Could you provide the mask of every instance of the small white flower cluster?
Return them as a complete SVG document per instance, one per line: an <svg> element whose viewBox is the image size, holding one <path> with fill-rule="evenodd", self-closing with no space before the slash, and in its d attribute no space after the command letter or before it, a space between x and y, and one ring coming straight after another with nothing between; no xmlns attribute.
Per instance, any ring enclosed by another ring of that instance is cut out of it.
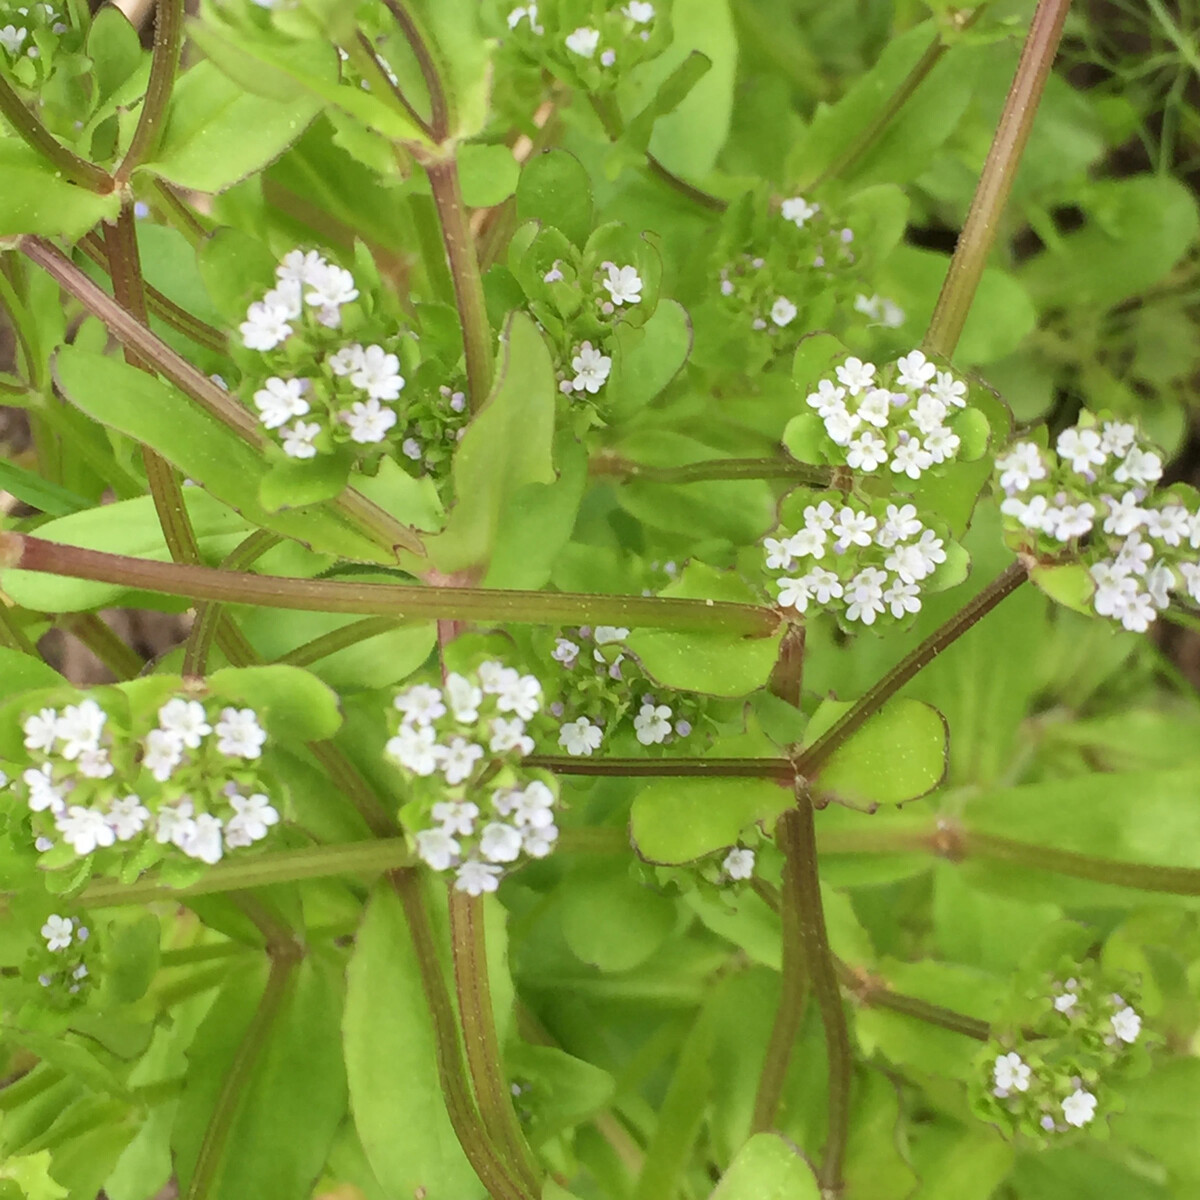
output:
<svg viewBox="0 0 1200 1200"><path fill-rule="evenodd" d="M360 295L352 274L313 251L296 250L289 252L276 270L277 285L249 307L246 321L239 326L245 347L269 354L300 330L311 342L317 369L314 375L269 374L253 393L253 403L263 427L279 438L285 454L298 460L317 457L322 433L328 429L328 441L347 441L363 447L381 443L397 424L398 416L391 406L406 387L398 356L380 344L340 343L330 332L342 328L342 308ZM290 373L290 363L279 362L280 369Z"/></svg>
<svg viewBox="0 0 1200 1200"><path fill-rule="evenodd" d="M839 450L832 458L839 458L857 472L871 473L887 465L893 473L918 481L924 472L956 458L962 442L947 421L957 409L966 409L968 388L949 371L941 371L919 350L912 351L881 371L876 365L852 356L835 369L836 380L823 379L805 401L822 419L827 436Z"/></svg>
<svg viewBox="0 0 1200 1200"><path fill-rule="evenodd" d="M32 814L36 847L43 854L65 844L81 857L118 846L130 856L148 841L177 847L186 857L210 864L220 861L226 851L247 847L265 838L280 816L258 784L251 762L259 759L266 736L253 709L225 707L214 715L200 701L176 696L159 707L156 726L139 739L110 731L107 712L91 697L62 709L44 708L23 720L24 744L33 764L23 772L19 790Z"/></svg>
<svg viewBox="0 0 1200 1200"><path fill-rule="evenodd" d="M898 328L904 324L906 319L906 312L889 298L873 293L869 296L859 292L855 298L853 307L855 311L867 317L871 323L887 328Z"/></svg>
<svg viewBox="0 0 1200 1200"><path fill-rule="evenodd" d="M564 37L564 44L572 55L585 59L598 61L602 68L612 68L617 62L618 50L622 48L630 34L636 33L638 40L644 42L649 40L651 26L657 14L654 5L647 0L630 0L619 10L625 21L614 26L611 22L606 30L610 35L615 32L618 36L612 44L601 46L606 41L600 29L590 26L577 27Z"/></svg>
<svg viewBox="0 0 1200 1200"><path fill-rule="evenodd" d="M556 58L577 68L592 63L609 72L621 59L621 65L628 69L644 59L646 52L644 46L650 39L657 13L655 5L648 0L629 0L619 5L609 2L609 10L593 25L574 26L569 24L560 29L552 29L548 35L536 0L509 9L506 19L508 29L515 35L529 34L534 41L524 43L527 50L536 48L552 59Z"/></svg>
<svg viewBox="0 0 1200 1200"><path fill-rule="evenodd" d="M418 683L399 692L392 701L400 723L385 747L385 756L414 779L430 779L435 787L419 790L402 815L406 826L413 829L418 856L435 871L455 871L455 889L475 895L496 890L504 869L524 857L541 858L549 854L559 834L553 818L557 798L553 777L543 773L518 775L517 764L535 748L526 726L542 709L541 682L497 661L484 661L472 674L449 673L442 687Z"/></svg>
<svg viewBox="0 0 1200 1200"><path fill-rule="evenodd" d="M843 615L847 621L870 626L886 612L899 621L921 610L921 585L947 558L944 541L919 519L915 506L888 504L882 518L848 502L839 507L824 499L803 509L803 525L794 533L764 539L767 570L783 572L775 581L778 605L804 615L813 603Z"/></svg>
<svg viewBox="0 0 1200 1200"><path fill-rule="evenodd" d="M88 962L91 957L90 929L79 919L50 913L39 931L45 943L44 952L37 956L37 982L43 989L58 989L67 996L75 997L92 982Z"/></svg>
<svg viewBox="0 0 1200 1200"><path fill-rule="evenodd" d="M0 47L12 61L22 56L37 60L41 52L33 39L35 30L44 27L57 36L66 33L70 28L61 15L50 3L38 3L11 9L0 20L8 20L0 28Z"/></svg>
<svg viewBox="0 0 1200 1200"><path fill-rule="evenodd" d="M694 722L680 711L681 697L670 704L649 691L650 685L634 660L625 655L621 645L631 632L627 628L611 626L582 627L556 639L551 656L565 670L559 689L561 698L550 705L551 714L561 719L556 745L572 757L591 757L627 713L632 713L632 729L638 743L645 747L664 745L691 734ZM585 713L570 720L561 720L567 711Z"/></svg>
<svg viewBox="0 0 1200 1200"><path fill-rule="evenodd" d="M1162 458L1141 439L1134 425L1087 415L1056 438L1054 455L1031 440L1017 443L996 461L999 486L1006 496L1000 505L1019 548L1031 553L1068 554L1087 565L1094 587L1092 605L1098 614L1119 622L1127 630L1144 633L1170 602L1172 593L1181 592L1200 605L1200 507L1190 508L1170 492L1152 493L1163 472Z"/></svg>
<svg viewBox="0 0 1200 1200"><path fill-rule="evenodd" d="M1083 1089L1081 1080L1072 1079L1075 1088L1058 1105L1064 1125L1060 1124L1050 1112L1045 1112L1039 1121L1040 1128L1048 1132L1068 1127L1082 1128L1094 1119L1098 1098L1092 1093ZM1024 1061L1018 1053L1013 1051L996 1057L992 1068L993 1076L992 1094L1000 1100L1007 1099L1015 1093L1021 1094L1029 1092L1033 1077L1030 1065Z"/></svg>

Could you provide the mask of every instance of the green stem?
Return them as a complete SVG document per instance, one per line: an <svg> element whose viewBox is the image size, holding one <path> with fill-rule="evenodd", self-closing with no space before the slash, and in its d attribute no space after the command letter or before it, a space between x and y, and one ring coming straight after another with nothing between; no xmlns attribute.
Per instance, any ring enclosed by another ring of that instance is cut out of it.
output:
<svg viewBox="0 0 1200 1200"><path fill-rule="evenodd" d="M177 230L186 238L193 249L198 249L209 235L209 229L205 226L192 207L185 202L168 182L156 177L153 181L154 190L162 201L163 209Z"/></svg>
<svg viewBox="0 0 1200 1200"><path fill-rule="evenodd" d="M790 903L799 915L800 933L809 976L819 1004L825 1036L828 1065L828 1133L817 1177L825 1193L836 1196L841 1194L843 1163L849 1130L851 1078L853 1065L847 1024L826 929L820 889L813 805L805 787L796 787L796 807L785 814L777 825L781 848L790 867L784 879L794 891L791 897L784 897L785 907Z"/></svg>
<svg viewBox="0 0 1200 1200"><path fill-rule="evenodd" d="M927 351L949 357L956 347L998 231L1000 218L1010 193L1057 50L1071 0L1038 0L1012 85L925 338Z"/></svg>
<svg viewBox="0 0 1200 1200"><path fill-rule="evenodd" d="M145 661L129 646L95 613L82 612L65 616L59 622L60 627L78 639L88 650L92 652L117 680L128 680L136 678L146 666Z"/></svg>
<svg viewBox="0 0 1200 1200"><path fill-rule="evenodd" d="M492 1142L504 1156L510 1169L536 1197L541 1194L541 1182L520 1125L502 1074L501 1057L490 990L482 898L468 896L450 887L449 906L453 968L468 1069L482 1120Z"/></svg>
<svg viewBox="0 0 1200 1200"><path fill-rule="evenodd" d="M527 1193L514 1179L492 1145L472 1096L463 1057L453 1005L442 971L441 962L426 910L419 873L412 870L396 870L388 876L404 910L433 1027L439 1078L451 1124L469 1162L493 1200L532 1200L534 1193Z"/></svg>
<svg viewBox="0 0 1200 1200"><path fill-rule="evenodd" d="M336 790L346 797L376 837L382 839L393 838L400 829L398 822L346 755L331 741L308 742L309 751L329 777Z"/></svg>
<svg viewBox="0 0 1200 1200"><path fill-rule="evenodd" d="M40 655L36 647L29 639L25 632L16 621L13 613L4 599L0 597L0 644L40 660Z"/></svg>
<svg viewBox="0 0 1200 1200"><path fill-rule="evenodd" d="M550 770L557 774L570 776L759 778L774 779L790 785L795 778L796 768L791 759L781 758L621 758L617 757L591 758L545 755L532 755L523 760L526 765Z"/></svg>
<svg viewBox="0 0 1200 1200"><path fill-rule="evenodd" d="M457 163L453 157L428 161L423 164L427 173L439 219L444 246L452 278L463 337L470 408L476 412L482 407L491 389L494 358L494 338L487 314L481 274L460 185Z"/></svg>
<svg viewBox="0 0 1200 1200"><path fill-rule="evenodd" d="M816 189L833 179L839 178L852 166L859 162L876 143L950 48L940 30L938 35L896 90L877 110L870 123L821 174L814 178L802 178L796 185L799 190ZM953 18L956 29L963 32L977 22L984 12L987 4L981 4L968 14L958 13Z"/></svg>
<svg viewBox="0 0 1200 1200"><path fill-rule="evenodd" d="M795 764L797 774L811 779L826 760L913 677L1025 581L1029 575L1026 565L1018 560L1008 567L956 614L899 663L862 696L825 734L798 755Z"/></svg>
<svg viewBox="0 0 1200 1200"><path fill-rule="evenodd" d="M886 981L862 974L835 957L835 966L842 985L860 1003L869 1007L887 1009L948 1030L978 1041L987 1042L991 1035L990 1024L979 1019L909 995L891 991Z"/></svg>
<svg viewBox="0 0 1200 1200"><path fill-rule="evenodd" d="M100 288L51 243L33 235L23 235L18 242L20 251L44 270L91 313L99 318L122 345L132 350L213 417L232 430L249 445L261 451L267 444L252 414L202 372L167 345L144 324ZM399 522L352 488L347 490L330 504L381 546L390 549L400 548L420 557L425 553L418 533Z"/></svg>
<svg viewBox="0 0 1200 1200"><path fill-rule="evenodd" d="M450 123L449 108L441 77L427 38L403 0L383 0L386 6L401 29L410 46L426 86L430 105L430 119L427 125L423 122L433 140L440 145L450 136Z"/></svg>
<svg viewBox="0 0 1200 1200"><path fill-rule="evenodd" d="M848 486L850 480L840 483L833 469L806 464L780 457L710 460L673 467L659 467L630 461L603 453L589 463L589 474L599 477L614 477L624 480L633 479L665 484L683 484L702 481L751 479L756 480L783 479L816 488L832 488Z"/></svg>
<svg viewBox="0 0 1200 1200"><path fill-rule="evenodd" d="M183 32L184 0L157 0L156 9L155 34L149 79L138 121L128 149L114 176L119 186L127 182L135 168L153 154L162 131L178 66Z"/></svg>
<svg viewBox="0 0 1200 1200"><path fill-rule="evenodd" d="M374 616L350 623L311 640L280 656L276 661L281 664L306 667L344 649L392 630L406 623L403 619L384 616Z"/></svg>
<svg viewBox="0 0 1200 1200"><path fill-rule="evenodd" d="M67 181L99 194L111 194L115 189L115 181L106 171L76 154L53 137L26 106L1 72L0 74L0 111L21 138L52 165Z"/></svg>
<svg viewBox="0 0 1200 1200"><path fill-rule="evenodd" d="M199 881L183 888L175 888L152 879L142 879L128 885L105 881L90 884L80 896L80 903L88 907L116 907L168 898L179 898L242 890L302 880L344 875L373 875L409 865L413 859L406 838L391 838L352 843L313 846L300 849L229 858L211 867Z"/></svg>
<svg viewBox="0 0 1200 1200"><path fill-rule="evenodd" d="M270 1030L286 999L297 958L281 956L272 959L265 989L253 1017L242 1038L223 1084L203 1139L190 1183L183 1200L209 1200L211 1189L219 1173L227 1140L260 1056L266 1046Z"/></svg>
<svg viewBox="0 0 1200 1200"><path fill-rule="evenodd" d="M414 123L429 140L434 140L433 132L429 125L413 106L390 74L383 69L378 56L370 40L362 30L357 29L353 40L343 47L350 57L351 61L361 74L371 79L373 91L378 89L377 94L390 94L406 117Z"/></svg>
<svg viewBox="0 0 1200 1200"><path fill-rule="evenodd" d="M778 627L779 617L775 609L739 603L654 597L574 594L458 587L430 587L316 580L226 571L187 564L165 563L57 544L30 536L0 531L0 566L112 583L163 594L273 608L457 620L566 625L588 622L672 630L767 636Z"/></svg>

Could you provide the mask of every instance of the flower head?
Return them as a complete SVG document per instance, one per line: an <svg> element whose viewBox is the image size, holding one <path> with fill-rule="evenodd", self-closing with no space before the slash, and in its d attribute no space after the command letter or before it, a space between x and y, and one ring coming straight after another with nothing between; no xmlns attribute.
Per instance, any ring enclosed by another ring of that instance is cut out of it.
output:
<svg viewBox="0 0 1200 1200"><path fill-rule="evenodd" d="M635 267L630 265L618 267L610 262L606 267L606 277L602 282L614 305L635 304L641 300L643 282Z"/></svg>

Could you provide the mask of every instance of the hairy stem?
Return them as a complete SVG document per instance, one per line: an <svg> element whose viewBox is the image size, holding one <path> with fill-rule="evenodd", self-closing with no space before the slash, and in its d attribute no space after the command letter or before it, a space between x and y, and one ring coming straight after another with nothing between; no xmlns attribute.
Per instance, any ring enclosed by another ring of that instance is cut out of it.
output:
<svg viewBox="0 0 1200 1200"><path fill-rule="evenodd" d="M172 89L178 68L184 21L184 0L157 0L154 41L150 74L137 125L127 151L114 176L119 186L128 181L134 169L153 155L164 126Z"/></svg>
<svg viewBox="0 0 1200 1200"><path fill-rule="evenodd" d="M835 958L835 966L842 985L860 1003L869 1007L887 1009L948 1030L981 1042L988 1041L992 1033L987 1022L924 1000L890 990L886 982L859 971Z"/></svg>
<svg viewBox="0 0 1200 1200"><path fill-rule="evenodd" d="M540 1195L541 1183L502 1074L500 1049L491 1000L482 898L465 895L451 887L449 891L449 907L454 975L468 1068L483 1123L493 1143L505 1157L509 1169L520 1178L533 1195Z"/></svg>
<svg viewBox="0 0 1200 1200"><path fill-rule="evenodd" d="M280 656L278 663L296 666L308 666L342 650L390 631L407 623L404 619L384 616L373 616L356 621L317 637Z"/></svg>
<svg viewBox="0 0 1200 1200"><path fill-rule="evenodd" d="M82 612L64 616L58 623L59 627L77 638L119 680L129 680L137 677L146 665L141 656L129 646L96 613Z"/></svg>
<svg viewBox="0 0 1200 1200"><path fill-rule="evenodd" d="M852 735L911 679L1027 579L1028 571L1024 563L1018 561L1009 566L954 616L917 647L861 697L825 734L798 755L794 766L799 775L812 778L820 766Z"/></svg>
<svg viewBox="0 0 1200 1200"><path fill-rule="evenodd" d="M186 564L165 563L67 546L24 535L0 531L0 566L112 583L197 600L215 600L266 607L400 617L561 625L586 621L634 627L766 636L776 629L780 618L775 610L750 604L655 597L595 595L456 587L430 587L316 580L226 571Z"/></svg>
<svg viewBox="0 0 1200 1200"><path fill-rule="evenodd" d="M779 819L777 835L788 865L784 883L793 889L793 895L782 898L785 909L790 903L799 915L800 934L809 977L820 1008L825 1035L828 1064L828 1133L817 1177L823 1189L833 1195L841 1194L842 1170L849 1129L852 1058L847 1025L825 923L820 889L813 805L805 787L796 786L796 807Z"/></svg>
<svg viewBox="0 0 1200 1200"><path fill-rule="evenodd" d="M832 488L838 486L833 469L801 463L782 457L710 460L673 467L660 467L634 462L603 453L590 462L589 471L593 476L640 480L665 484L682 484L701 481L750 479L757 480L779 479L792 481L816 488Z"/></svg>
<svg viewBox="0 0 1200 1200"><path fill-rule="evenodd" d="M412 50L428 92L430 108L429 132L434 141L440 144L450 136L449 106L438 68L425 35L403 0L383 0L386 6L401 29Z"/></svg>
<svg viewBox="0 0 1200 1200"><path fill-rule="evenodd" d="M1012 85L925 338L928 351L949 357L955 350L997 233L1001 215L1009 196L1058 47L1071 0L1038 0Z"/></svg>
<svg viewBox="0 0 1200 1200"><path fill-rule="evenodd" d="M400 109L428 139L434 140L433 132L429 125L413 106L389 72L385 71L368 36L359 28L354 39L345 48L351 60L363 75L371 79L373 89L379 89L381 94L390 94Z"/></svg>

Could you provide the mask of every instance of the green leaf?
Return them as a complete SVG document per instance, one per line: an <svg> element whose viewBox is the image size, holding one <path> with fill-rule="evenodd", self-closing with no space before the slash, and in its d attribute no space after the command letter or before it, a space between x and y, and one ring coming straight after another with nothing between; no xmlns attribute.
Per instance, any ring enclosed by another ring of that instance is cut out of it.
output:
<svg viewBox="0 0 1200 1200"><path fill-rule="evenodd" d="M42 660L7 647L0 647L0 700L31 690L59 686L65 682L62 676ZM8 573L0 577L6 592L8 589Z"/></svg>
<svg viewBox="0 0 1200 1200"><path fill-rule="evenodd" d="M308 1200L345 1111L346 1093L345 1073L338 1047L338 1027L341 1008L340 981L331 965L310 957L294 966L284 994L268 1026L254 1031L257 1040L253 1066L236 1097L221 1159L208 1195L226 1197L270 1196L274 1200ZM208 1125L263 993L263 971L250 976L238 971L224 984L189 1049L187 1074L173 1133L176 1165L183 1191L190 1184Z"/></svg>
<svg viewBox="0 0 1200 1200"><path fill-rule="evenodd" d="M16 137L0 137L0 177L5 182L0 194L0 236L14 236L24 234L61 235L72 239L80 237L101 220L115 220L120 208L120 196L117 192L101 195L67 182L58 170Z"/></svg>
<svg viewBox="0 0 1200 1200"><path fill-rule="evenodd" d="M605 399L614 419L626 420L666 388L683 368L691 351L692 331L688 313L675 300L663 300L645 324L639 328L622 324L615 329L612 371L605 389Z"/></svg>
<svg viewBox="0 0 1200 1200"><path fill-rule="evenodd" d="M108 99L137 71L143 60L143 52L137 31L122 10L114 6L106 6L94 15L85 44L86 52L92 63L92 72L98 104Z"/></svg>
<svg viewBox="0 0 1200 1200"><path fill-rule="evenodd" d="M652 99L628 123L618 143L619 150L628 151L639 157L645 154L658 119L676 110L692 90L712 67L712 59L697 50L692 50L687 56L659 85Z"/></svg>
<svg viewBox="0 0 1200 1200"><path fill-rule="evenodd" d="M470 137L481 131L487 121L490 86L490 66L488 48L480 23L480 6L476 0L410 0L411 9L418 18L427 34L450 109L450 137L460 139Z"/></svg>
<svg viewBox="0 0 1200 1200"><path fill-rule="evenodd" d="M485 404L467 428L454 457L452 469L456 498L444 532L427 540L430 555L441 571L448 572L486 563L511 505L520 488L531 483L551 484L555 480L552 451L556 387L551 357L541 334L529 316L514 313L503 338L495 385Z"/></svg>
<svg viewBox="0 0 1200 1200"><path fill-rule="evenodd" d="M820 1200L821 1192L811 1167L792 1145L775 1133L759 1133L750 1138L736 1155L711 1195L710 1200Z"/></svg>
<svg viewBox="0 0 1200 1200"><path fill-rule="evenodd" d="M276 459L271 464L259 485L259 501L266 511L274 513L287 509L301 507L337 497L344 491L348 483L353 462L353 451L346 446L333 453L318 455L314 460Z"/></svg>
<svg viewBox="0 0 1200 1200"><path fill-rule="evenodd" d="M792 804L791 790L766 780L721 778L658 779L644 786L634 798L630 818L630 836L640 856L648 862L668 864L687 863L735 844L743 830L757 822L770 823Z"/></svg>
<svg viewBox="0 0 1200 1200"><path fill-rule="evenodd" d="M323 107L322 98L308 93L284 101L251 94L209 61L201 61L182 74L173 86L164 131L153 160L139 168L182 187L205 192L219 192L272 162L292 143Z"/></svg>
<svg viewBox="0 0 1200 1200"><path fill-rule="evenodd" d="M250 302L261 299L267 290L275 286L277 259L262 240L233 227L223 226L217 228L202 241L196 253L197 267L213 306L219 314L232 324L243 321Z"/></svg>
<svg viewBox="0 0 1200 1200"><path fill-rule="evenodd" d="M69 1193L50 1176L51 1155L49 1150L42 1150L34 1154L11 1157L0 1163L0 1182L6 1181L16 1186L18 1190L12 1194L14 1200L66 1200ZM1 1191L0 1196L7 1198Z"/></svg>
<svg viewBox="0 0 1200 1200"><path fill-rule="evenodd" d="M675 633L646 629L634 629L626 643L652 678L666 687L721 696L742 696L766 684L775 663L782 631L768 637L754 638L718 633ZM659 594L663 596L754 604L761 602L752 589L739 577L694 560Z"/></svg>
<svg viewBox="0 0 1200 1200"><path fill-rule="evenodd" d="M1055 602L1075 611L1094 617L1094 610L1091 603L1096 584L1084 565L1076 563L1057 566L1038 565L1030 570L1030 579L1038 589Z"/></svg>
<svg viewBox="0 0 1200 1200"><path fill-rule="evenodd" d="M619 972L633 969L651 957L677 925L677 906L673 900L655 892L631 876L628 862L623 858L616 858L594 865L582 865L563 878L557 890L563 934L567 944L577 958L606 972ZM605 921L597 921L596 913L606 913Z"/></svg>
<svg viewBox="0 0 1200 1200"><path fill-rule="evenodd" d="M275 664L255 667L220 669L207 678L213 694L234 704L248 705L259 712L263 726L273 738L297 742L329 739L340 729L341 719L338 697L328 686L306 671L296 667Z"/></svg>
<svg viewBox="0 0 1200 1200"><path fill-rule="evenodd" d="M492 207L500 204L517 190L520 168L509 147L503 144L469 143L458 147L457 158L463 201L468 207Z"/></svg>
<svg viewBox="0 0 1200 1200"><path fill-rule="evenodd" d="M615 1091L614 1078L606 1071L555 1047L518 1043L506 1055L507 1074L522 1088L515 1102L535 1146L563 1131L580 1124L609 1106Z"/></svg>
<svg viewBox="0 0 1200 1200"><path fill-rule="evenodd" d="M360 928L348 970L343 1038L353 1117L369 1163L388 1195L411 1196L424 1190L427 1200L481 1200L485 1193L463 1153L451 1126L439 1081L435 1042L412 942L397 895L385 882L375 890Z"/></svg>
<svg viewBox="0 0 1200 1200"><path fill-rule="evenodd" d="M580 248L586 243L594 224L594 210L591 183L587 170L574 155L562 149L551 149L530 158L522 169L516 191L517 217L520 222L535 220L548 227L556 228Z"/></svg>
<svg viewBox="0 0 1200 1200"><path fill-rule="evenodd" d="M946 772L949 732L944 718L934 707L919 701L902 698L890 701L837 749L819 770L813 782L813 796L862 807L902 803L928 793L940 784ZM805 729L805 743L810 746L846 712L854 706L851 702L824 700Z"/></svg>

